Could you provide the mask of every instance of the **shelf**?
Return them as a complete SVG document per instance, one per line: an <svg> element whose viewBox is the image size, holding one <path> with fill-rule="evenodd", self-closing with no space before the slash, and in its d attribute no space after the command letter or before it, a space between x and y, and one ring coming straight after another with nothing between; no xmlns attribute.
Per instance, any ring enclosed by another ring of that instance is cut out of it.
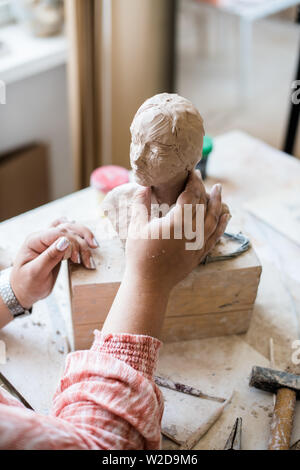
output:
<svg viewBox="0 0 300 470"><path fill-rule="evenodd" d="M63 34L58 36L46 38L37 38L32 35L24 27L17 24L0 27L0 43L3 43L2 52L0 47L0 79L7 84L22 80L66 63L67 59L67 39Z"/></svg>

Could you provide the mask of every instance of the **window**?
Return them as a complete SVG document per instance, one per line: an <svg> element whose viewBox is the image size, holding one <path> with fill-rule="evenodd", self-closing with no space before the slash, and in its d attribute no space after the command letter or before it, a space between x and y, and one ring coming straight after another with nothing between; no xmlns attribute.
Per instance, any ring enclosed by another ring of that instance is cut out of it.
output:
<svg viewBox="0 0 300 470"><path fill-rule="evenodd" d="M12 11L11 6L11 0L0 0L0 27L12 21L13 19Z"/></svg>

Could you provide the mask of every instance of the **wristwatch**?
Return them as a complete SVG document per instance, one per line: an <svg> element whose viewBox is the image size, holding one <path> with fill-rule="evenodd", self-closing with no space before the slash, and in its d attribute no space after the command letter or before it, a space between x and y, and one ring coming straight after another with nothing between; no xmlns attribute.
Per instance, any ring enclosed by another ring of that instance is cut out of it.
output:
<svg viewBox="0 0 300 470"><path fill-rule="evenodd" d="M13 317L15 318L17 317L30 315L32 313L32 309L25 309L21 306L14 293L10 283L10 277L12 269L11 267L0 272L0 295L4 303L10 311Z"/></svg>

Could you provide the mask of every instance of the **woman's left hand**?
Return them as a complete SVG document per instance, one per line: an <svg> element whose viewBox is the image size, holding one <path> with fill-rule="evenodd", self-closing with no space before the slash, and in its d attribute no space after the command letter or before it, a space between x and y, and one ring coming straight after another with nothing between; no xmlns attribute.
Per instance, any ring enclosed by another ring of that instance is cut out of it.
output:
<svg viewBox="0 0 300 470"><path fill-rule="evenodd" d="M87 269L95 269L95 263L92 256L91 249L97 248L98 244L91 231L82 225L70 222L63 218L53 222L50 228L33 234L28 237L19 251L13 266L10 280L11 286L19 302L23 308L31 308L34 303L46 297L51 293L57 278L62 260L70 258L76 264L82 263Z"/></svg>

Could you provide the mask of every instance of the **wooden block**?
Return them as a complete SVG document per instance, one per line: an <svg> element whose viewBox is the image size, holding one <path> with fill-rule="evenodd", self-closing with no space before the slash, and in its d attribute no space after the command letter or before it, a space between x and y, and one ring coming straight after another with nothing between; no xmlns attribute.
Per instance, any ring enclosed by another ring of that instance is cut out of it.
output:
<svg viewBox="0 0 300 470"><path fill-rule="evenodd" d="M251 247L248 252L235 259L199 266L184 280L175 287L171 294L162 331L162 340L167 342L243 333L248 329L260 279L261 271L261 266L254 251ZM97 272L88 271L75 265L70 265L70 276L72 307L72 316L74 335L75 349L85 349L91 346L94 328L101 329L120 285L124 270L124 248L118 239L101 241L101 248L95 256Z"/></svg>

